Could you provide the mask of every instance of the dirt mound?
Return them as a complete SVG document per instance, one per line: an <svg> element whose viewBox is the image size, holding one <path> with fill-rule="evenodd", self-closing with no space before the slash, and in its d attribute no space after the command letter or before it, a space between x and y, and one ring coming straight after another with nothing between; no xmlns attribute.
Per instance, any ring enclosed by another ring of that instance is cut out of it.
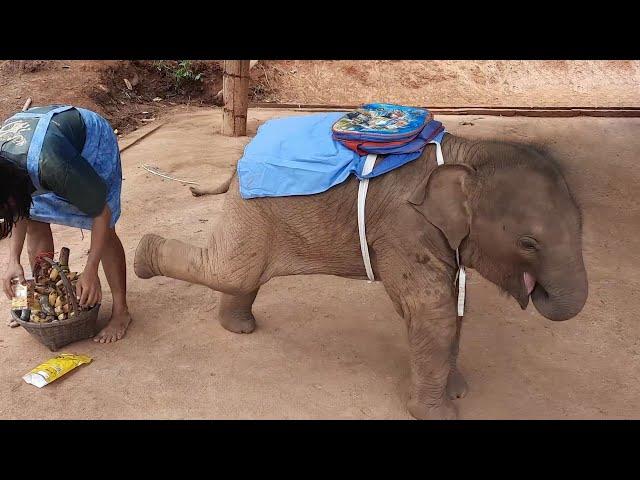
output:
<svg viewBox="0 0 640 480"><path fill-rule="evenodd" d="M32 98L34 106L61 103L67 103L87 108L103 113L100 106L81 93L91 85L97 82L100 71L105 67L105 62L75 61L5 61L0 63L0 120L4 120L21 109L28 97Z"/></svg>
<svg viewBox="0 0 640 480"><path fill-rule="evenodd" d="M9 60L0 62L0 73L4 74L19 73L26 72L31 73L52 68L54 61L38 60L33 61L31 60Z"/></svg>
<svg viewBox="0 0 640 480"><path fill-rule="evenodd" d="M34 106L58 103L66 103L94 110L105 117L120 134L125 134L149 122L162 117L164 109L177 105L221 105L221 100L217 95L222 88L222 69L220 61L65 61L0 61L0 118L5 119L20 109L28 97L32 98Z"/></svg>
<svg viewBox="0 0 640 480"><path fill-rule="evenodd" d="M185 104L190 105L221 105L221 99L215 95L222 89L222 69L220 63L215 61L153 61L120 61L107 66L100 74L99 81L83 93L103 108L104 113L115 128L122 132L127 132L159 116L167 105Z"/></svg>
<svg viewBox="0 0 640 480"><path fill-rule="evenodd" d="M100 73L99 82L85 90L83 94L102 108L102 112L119 131L126 133L155 118L162 116L165 107L178 105L197 106L221 106L223 102L221 93L223 86L223 61L177 61L173 60L153 61L140 61L133 60L114 62L105 66ZM253 69L250 84L250 101L266 101L273 100L274 87L267 79L262 79L259 69Z"/></svg>

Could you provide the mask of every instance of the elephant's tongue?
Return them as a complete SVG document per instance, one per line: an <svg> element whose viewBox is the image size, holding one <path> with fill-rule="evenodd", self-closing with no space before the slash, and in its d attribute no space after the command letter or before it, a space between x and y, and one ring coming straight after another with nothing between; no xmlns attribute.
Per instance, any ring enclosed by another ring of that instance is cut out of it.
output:
<svg viewBox="0 0 640 480"><path fill-rule="evenodd" d="M524 282L527 293L529 296L534 289L536 284L536 279L530 274L526 272L522 275L524 275Z"/></svg>

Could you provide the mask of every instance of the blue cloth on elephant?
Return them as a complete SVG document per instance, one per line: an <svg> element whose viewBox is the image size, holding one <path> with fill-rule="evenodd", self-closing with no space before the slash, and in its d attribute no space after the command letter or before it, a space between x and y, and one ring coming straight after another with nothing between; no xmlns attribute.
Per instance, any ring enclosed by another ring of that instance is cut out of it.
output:
<svg viewBox="0 0 640 480"><path fill-rule="evenodd" d="M121 163L117 139L110 124L103 118L94 112L85 109L68 106L60 106L45 112L37 113L41 108L18 113L6 121L5 125L21 119L38 119L28 147L26 167L32 181L37 190L34 194L32 206L30 210L30 219L42 222L87 229L92 229L93 217L57 193L48 190L41 177L43 169L41 153L48 137L47 132L54 116L58 114L74 108L79 112L85 129L85 140L81 152L77 152L85 164L80 166L72 172L81 176L82 169L89 169L88 173L94 176L98 175L106 187L106 197L101 197L109 207L111 212L111 227L114 227L121 214L120 196L122 183ZM52 160L60 162L60 168L71 168L70 162L75 159L55 158ZM76 150L67 144L68 155L72 155ZM71 178L67 170L67 181ZM58 138L59 142L65 140ZM88 193L94 193L84 189Z"/></svg>
<svg viewBox="0 0 640 480"><path fill-rule="evenodd" d="M270 197L313 194L322 192L344 181L354 171L354 165L361 159L358 155L333 139L331 133L331 127L343 114L338 112L289 117L270 120L260 126L254 139L246 146L243 157L239 161L237 167L241 195L244 199L259 197Z"/></svg>
<svg viewBox="0 0 640 480"><path fill-rule="evenodd" d="M345 115L341 111L275 119L267 121L259 128L255 137L247 146L237 166L241 197L245 199L261 197L271 197L314 194L323 192L343 182L352 174L361 179L378 176L418 158L422 153L427 143L441 140L444 130L431 140L421 139L422 147L414 145L406 148L407 152L398 146L396 151L400 152L386 155L369 174L363 176L362 172L366 158L351 150L333 137L333 125Z"/></svg>

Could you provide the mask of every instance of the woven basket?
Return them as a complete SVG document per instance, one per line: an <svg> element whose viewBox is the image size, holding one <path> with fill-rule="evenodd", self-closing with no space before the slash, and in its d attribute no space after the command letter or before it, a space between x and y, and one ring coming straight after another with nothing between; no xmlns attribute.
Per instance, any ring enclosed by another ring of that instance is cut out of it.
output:
<svg viewBox="0 0 640 480"><path fill-rule="evenodd" d="M11 312L13 319L33 336L37 338L42 344L48 347L51 351L55 351L62 347L74 342L95 336L97 330L96 325L100 304L98 304L89 310L83 311L78 306L74 288L66 276L64 271L57 262L45 257L44 259L53 266L57 268L68 292L71 292L70 297L73 310L75 312L74 317L65 320L47 323L36 323L22 320L13 311Z"/></svg>

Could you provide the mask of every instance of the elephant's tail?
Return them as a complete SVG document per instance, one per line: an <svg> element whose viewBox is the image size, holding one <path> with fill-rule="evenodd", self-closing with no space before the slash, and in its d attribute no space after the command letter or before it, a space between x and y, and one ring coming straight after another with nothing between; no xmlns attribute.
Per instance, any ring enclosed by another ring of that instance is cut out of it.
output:
<svg viewBox="0 0 640 480"><path fill-rule="evenodd" d="M207 195L216 195L226 193L229 189L231 182L235 175L235 170L228 178L220 182L220 183L203 187L190 187L190 190L193 196L197 197Z"/></svg>

